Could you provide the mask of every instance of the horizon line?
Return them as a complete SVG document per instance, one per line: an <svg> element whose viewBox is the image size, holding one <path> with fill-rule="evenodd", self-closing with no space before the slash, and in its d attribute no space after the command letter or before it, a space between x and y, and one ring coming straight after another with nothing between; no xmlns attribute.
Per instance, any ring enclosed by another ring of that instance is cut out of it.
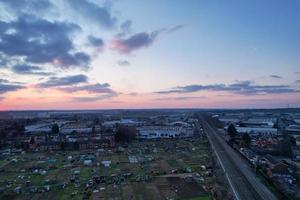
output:
<svg viewBox="0 0 300 200"><path fill-rule="evenodd" d="M157 108L153 107L155 108L115 108L89 109L30 109L10 110L0 110L0 112L57 112L76 111L116 111L121 110L119 111L130 110L275 110L294 109L300 109L300 107L280 107L268 108L264 107L256 108L244 108L240 107L234 108L188 108L181 107L177 108Z"/></svg>

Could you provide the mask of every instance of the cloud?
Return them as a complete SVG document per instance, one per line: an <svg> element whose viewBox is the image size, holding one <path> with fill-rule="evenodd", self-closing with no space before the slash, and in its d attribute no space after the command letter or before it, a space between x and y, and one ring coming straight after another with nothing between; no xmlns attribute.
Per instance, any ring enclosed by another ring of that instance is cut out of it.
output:
<svg viewBox="0 0 300 200"><path fill-rule="evenodd" d="M127 20L125 21L122 23L121 23L120 27L120 31L117 35L117 37L123 37L131 33L132 20L131 22L131 20Z"/></svg>
<svg viewBox="0 0 300 200"><path fill-rule="evenodd" d="M156 98L153 100L158 101L166 101L173 100L177 101L175 100L180 101L184 100L197 99L203 99L207 98L203 96L198 97L188 96L184 96L182 97L172 97Z"/></svg>
<svg viewBox="0 0 300 200"><path fill-rule="evenodd" d="M226 85L224 84L201 85L196 85L178 86L169 90L154 92L160 94L182 93L189 93L201 91L214 91L229 92L237 94L246 95L270 94L294 93L300 92L299 90L291 88L291 86L285 85L258 85L249 81L238 81L238 82L231 84Z"/></svg>
<svg viewBox="0 0 300 200"><path fill-rule="evenodd" d="M164 28L150 32L151 33L143 32L137 33L130 36L131 37L123 38L118 38L111 41L111 46L110 44L111 49L118 51L119 53L123 53L127 54L139 49L150 46L157 38L160 34L165 33L172 33L184 27L184 25L179 25L174 27L168 28Z"/></svg>
<svg viewBox="0 0 300 200"><path fill-rule="evenodd" d="M137 96L139 94L136 92L130 92L132 93L128 93L127 95L132 96Z"/></svg>
<svg viewBox="0 0 300 200"><path fill-rule="evenodd" d="M5 5L10 11L18 13L28 13L45 11L46 10L53 7L52 3L50 1L46 0L1 0L0 3Z"/></svg>
<svg viewBox="0 0 300 200"><path fill-rule="evenodd" d="M10 81L6 79L0 78L0 83L7 83L12 84L21 85L24 83L15 81Z"/></svg>
<svg viewBox="0 0 300 200"><path fill-rule="evenodd" d="M187 25L181 24L179 25L177 25L166 30L169 32L170 33L171 33L179 30L185 27Z"/></svg>
<svg viewBox="0 0 300 200"><path fill-rule="evenodd" d="M90 102L108 99L115 97L119 95L117 92L110 88L110 84L106 83L100 84L101 83L98 83L94 84L89 84L81 86L74 86L59 88L65 92L71 92L69 93L78 92L82 92L82 91L86 92L90 94L96 94L96 96L86 96L74 97L73 96L72 101L79 102Z"/></svg>
<svg viewBox="0 0 300 200"><path fill-rule="evenodd" d="M85 83L88 82L88 78L86 75L80 74L78 75L67 76L61 77L51 77L46 81L38 84L37 86L41 88L45 88L56 87L65 86L76 85L81 83Z"/></svg>
<svg viewBox="0 0 300 200"><path fill-rule="evenodd" d="M159 33L158 31L156 31L149 33L143 32L135 34L125 39L116 39L111 42L111 49L118 51L120 53L130 53L135 50L139 49L143 47L146 47L152 44L156 38Z"/></svg>
<svg viewBox="0 0 300 200"><path fill-rule="evenodd" d="M7 62L8 62L6 57L2 54L0 52L0 68L2 68L6 67Z"/></svg>
<svg viewBox="0 0 300 200"><path fill-rule="evenodd" d="M295 83L300 83L300 80L296 80Z"/></svg>
<svg viewBox="0 0 300 200"><path fill-rule="evenodd" d="M20 65L16 65L12 66L12 71L17 74L32 75L34 75L47 76L55 74L50 72L45 72L41 71L42 69L41 67L35 66L24 64Z"/></svg>
<svg viewBox="0 0 300 200"><path fill-rule="evenodd" d="M0 84L0 94L1 94L13 91L17 91L17 90L25 88L26 87L18 85L4 84Z"/></svg>
<svg viewBox="0 0 300 200"><path fill-rule="evenodd" d="M84 92L86 92L90 94L95 94L97 95L97 99L102 98L104 97L102 96L109 97L118 96L118 93L112 89L109 83L105 83L101 84L99 83L91 84L88 82L88 78L86 75L80 74L79 75L75 75L62 77L50 77L48 80L37 85L37 87L42 88L54 88L67 93ZM88 99L90 98L84 97L75 97L79 100L80 99ZM91 98L93 97L94 98L92 95Z"/></svg>
<svg viewBox="0 0 300 200"><path fill-rule="evenodd" d="M92 96L84 97L74 97L73 96L72 101L79 102L92 102L102 100L110 99L118 95L114 94L106 94L104 95L94 96L90 97Z"/></svg>
<svg viewBox="0 0 300 200"><path fill-rule="evenodd" d="M130 64L130 62L126 60L118 60L117 64L120 66L129 66Z"/></svg>
<svg viewBox="0 0 300 200"><path fill-rule="evenodd" d="M112 28L115 24L117 20L112 15L107 7L102 7L98 5L87 0L68 0L69 5L71 6L76 13L76 14L81 16L88 20L88 21L92 21L98 25L102 27L108 28Z"/></svg>
<svg viewBox="0 0 300 200"><path fill-rule="evenodd" d="M50 77L49 79L44 82L38 84L37 87L40 88L54 88L63 92L67 93L86 92L86 93L95 95L97 96L79 97L74 97L73 100L80 101L90 101L104 99L114 97L119 95L119 93L118 93L112 89L109 83L102 83L104 84L96 83L92 84L88 82L88 78L86 75L80 74L78 75L67 76L61 77Z"/></svg>
<svg viewBox="0 0 300 200"><path fill-rule="evenodd" d="M0 53L7 57L16 57L20 59L24 58L26 62L44 64L48 63L53 64L58 67L62 67L63 68L72 66L75 67L88 68L90 61L90 56L83 52L77 52L70 37L70 34L77 30L82 30L79 26L74 24L54 21L52 22L29 15L21 15L16 20L9 22L0 21L0 35L1 39L0 44Z"/></svg>
<svg viewBox="0 0 300 200"><path fill-rule="evenodd" d="M102 84L98 83L94 84L91 84L79 86L75 86L65 87L59 88L62 90L66 92L70 92L71 93L75 92L84 91L90 93L94 93L99 94L103 93L110 94L118 94L110 88L110 84L106 83Z"/></svg>
<svg viewBox="0 0 300 200"><path fill-rule="evenodd" d="M16 91L22 89L26 88L25 87L25 86L18 84L14 82L11 82L5 79L0 79L0 94L4 94L4 93Z"/></svg>
<svg viewBox="0 0 300 200"><path fill-rule="evenodd" d="M88 40L90 45L94 47L102 48L104 45L104 41L100 38L95 37L91 35L89 37L88 35Z"/></svg>
<svg viewBox="0 0 300 200"><path fill-rule="evenodd" d="M278 79L282 79L282 76L274 75L270 75L271 78Z"/></svg>
<svg viewBox="0 0 300 200"><path fill-rule="evenodd" d="M5 79L0 78L0 83L8 83L9 81Z"/></svg>

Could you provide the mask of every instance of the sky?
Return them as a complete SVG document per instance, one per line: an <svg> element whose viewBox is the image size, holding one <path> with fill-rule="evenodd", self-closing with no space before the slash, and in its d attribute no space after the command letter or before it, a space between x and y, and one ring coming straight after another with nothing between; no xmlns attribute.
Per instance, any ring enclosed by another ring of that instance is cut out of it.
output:
<svg viewBox="0 0 300 200"><path fill-rule="evenodd" d="M121 109L160 108L275 108L300 107L300 1L296 0L230 0L226 1L208 0L117 0L113 1L105 0L0 0L0 110L40 110L63 109Z"/></svg>

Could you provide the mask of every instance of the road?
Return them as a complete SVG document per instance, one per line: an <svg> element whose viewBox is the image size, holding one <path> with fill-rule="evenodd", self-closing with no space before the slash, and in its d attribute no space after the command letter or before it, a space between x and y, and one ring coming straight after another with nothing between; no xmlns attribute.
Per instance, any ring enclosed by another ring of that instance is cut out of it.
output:
<svg viewBox="0 0 300 200"><path fill-rule="evenodd" d="M215 152L231 188L235 199L240 200L274 200L278 199L258 178L253 171L247 162L234 150L221 138L216 129L215 129L201 116L199 119L208 138L212 147Z"/></svg>

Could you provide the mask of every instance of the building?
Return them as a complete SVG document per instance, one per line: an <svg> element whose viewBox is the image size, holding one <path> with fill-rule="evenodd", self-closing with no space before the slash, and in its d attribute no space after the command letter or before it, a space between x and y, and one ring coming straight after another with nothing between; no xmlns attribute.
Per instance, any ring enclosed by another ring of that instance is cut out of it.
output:
<svg viewBox="0 0 300 200"><path fill-rule="evenodd" d="M110 140L106 139L98 139L100 140L84 141L78 141L79 150L95 149L104 148L109 148L114 147L114 142L113 144Z"/></svg>
<svg viewBox="0 0 300 200"><path fill-rule="evenodd" d="M224 117L220 117L219 120L220 121L224 123L225 125L230 124L238 124L241 120L242 119L230 116L222 116Z"/></svg>
<svg viewBox="0 0 300 200"><path fill-rule="evenodd" d="M142 139L147 139L166 138L172 138L189 137L193 136L194 132L194 127L190 126L191 127L173 126L144 126L146 127L141 127L137 128L138 132L138 134L137 138Z"/></svg>
<svg viewBox="0 0 300 200"><path fill-rule="evenodd" d="M98 125L94 126L86 124L72 123L66 123L60 127L60 133L63 134L80 133L92 133L94 130L96 134L97 133L101 132L101 127Z"/></svg>
<svg viewBox="0 0 300 200"><path fill-rule="evenodd" d="M115 138L114 134L100 134L96 135L76 134L78 135L65 136L67 137L57 139L57 138L42 136L32 136L29 138L24 142L24 146L27 150L34 151L43 151L66 150L81 150L90 149L107 148L111 148L115 146Z"/></svg>
<svg viewBox="0 0 300 200"><path fill-rule="evenodd" d="M45 142L39 143L37 144L35 149L33 150L44 151L50 151L61 150L61 144L60 142L56 142L50 141L52 142Z"/></svg>
<svg viewBox="0 0 300 200"><path fill-rule="evenodd" d="M293 135L300 135L300 125L294 124L292 125L290 125L285 128L285 133Z"/></svg>
<svg viewBox="0 0 300 200"><path fill-rule="evenodd" d="M130 126L141 126L145 124L145 122L136 121L129 119L122 119L120 120L106 121L102 123L102 126L106 128L114 128L119 125Z"/></svg>
<svg viewBox="0 0 300 200"><path fill-rule="evenodd" d="M46 111L12 111L8 113L9 117L9 118L14 119L26 119L43 118L50 118L50 113Z"/></svg>
<svg viewBox="0 0 300 200"><path fill-rule="evenodd" d="M291 175L289 170L289 166L286 164L277 160L272 156L270 155L266 155L265 158L267 169L267 174L269 178L275 178L273 177L282 178L291 178Z"/></svg>
<svg viewBox="0 0 300 200"><path fill-rule="evenodd" d="M25 133L38 133L47 132L51 132L52 124L48 123L37 123L39 124L30 125L25 127Z"/></svg>
<svg viewBox="0 0 300 200"><path fill-rule="evenodd" d="M52 127L55 123L56 124L59 126L59 132L62 134L81 133L90 133L94 131L94 132L98 133L101 131L101 127L98 125L93 126L91 123L79 123L75 121L55 121L57 122L50 121L52 122L47 121L43 121L33 125L26 126L25 128L25 132L28 134L46 133L50 133L52 131Z"/></svg>
<svg viewBox="0 0 300 200"><path fill-rule="evenodd" d="M275 120L276 122L276 117L275 119L273 118L248 118L250 119L241 122L241 124L242 124L246 127L259 127L272 128L274 125Z"/></svg>
<svg viewBox="0 0 300 200"><path fill-rule="evenodd" d="M236 127L237 132L240 134L249 133L247 134L254 135L277 135L278 133L278 129L274 128L262 127Z"/></svg>

